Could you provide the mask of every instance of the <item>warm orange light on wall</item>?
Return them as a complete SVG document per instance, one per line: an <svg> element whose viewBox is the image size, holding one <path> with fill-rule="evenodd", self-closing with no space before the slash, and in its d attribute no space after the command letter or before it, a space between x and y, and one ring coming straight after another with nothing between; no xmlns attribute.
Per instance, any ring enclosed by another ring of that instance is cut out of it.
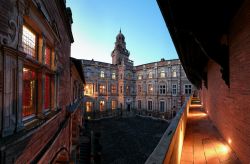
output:
<svg viewBox="0 0 250 164"><path fill-rule="evenodd" d="M232 141L229 137L228 142L230 145L232 142Z"/></svg>

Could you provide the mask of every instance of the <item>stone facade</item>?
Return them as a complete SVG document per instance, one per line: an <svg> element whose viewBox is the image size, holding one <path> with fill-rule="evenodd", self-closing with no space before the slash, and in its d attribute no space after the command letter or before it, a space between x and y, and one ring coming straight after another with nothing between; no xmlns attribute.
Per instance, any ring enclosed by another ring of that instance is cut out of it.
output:
<svg viewBox="0 0 250 164"><path fill-rule="evenodd" d="M103 111L110 111L118 108L120 109L129 111L133 109L144 110L148 112L159 112L167 115L168 117L175 113L181 106L186 96L188 96L193 93L194 88L188 80L179 60L165 60L163 59L160 61L137 66L133 66L133 61L129 60L130 53L126 48L125 36L120 31L116 38L115 47L111 54L112 58L112 64L91 60L82 60L82 63L86 79L86 85L84 94L86 95L84 102L85 104L85 109L87 112L96 111L94 112Z"/></svg>
<svg viewBox="0 0 250 164"><path fill-rule="evenodd" d="M0 163L52 163L58 161L63 162L68 162L70 158L74 136L72 136L72 132L75 126L81 125L81 118L75 118L75 113L79 114L81 107L77 104L82 98L82 79L78 77L83 73L72 70L70 59L70 49L73 38L71 30L72 17L71 16L71 10L67 8L65 0L58 0L54 1L46 0L0 0L0 103ZM72 79L77 82L76 84L80 94L75 97L71 94ZM76 74L80 74L73 77L71 73ZM74 123L76 119L80 121ZM75 108L71 107L75 104Z"/></svg>

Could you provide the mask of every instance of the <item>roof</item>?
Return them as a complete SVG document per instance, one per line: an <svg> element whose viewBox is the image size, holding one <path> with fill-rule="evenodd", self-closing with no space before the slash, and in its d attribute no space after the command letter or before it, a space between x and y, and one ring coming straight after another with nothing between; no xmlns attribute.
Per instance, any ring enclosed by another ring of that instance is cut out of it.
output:
<svg viewBox="0 0 250 164"><path fill-rule="evenodd" d="M209 60L213 60L221 66L222 77L226 84L229 85L229 58L228 35L229 26L233 17L242 4L243 0L201 0L203 1L197 0L156 0L159 6L171 36L181 62L188 78L196 87L200 88L203 80L206 84L207 80L207 64Z"/></svg>

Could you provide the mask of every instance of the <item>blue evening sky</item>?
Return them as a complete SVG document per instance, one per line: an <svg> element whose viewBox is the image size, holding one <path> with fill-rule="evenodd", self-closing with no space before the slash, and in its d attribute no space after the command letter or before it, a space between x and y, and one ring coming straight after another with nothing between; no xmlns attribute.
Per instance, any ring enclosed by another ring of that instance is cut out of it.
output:
<svg viewBox="0 0 250 164"><path fill-rule="evenodd" d="M73 34L75 42L72 45L71 56L80 59L86 59L111 63L112 62L111 53L113 49L116 36L119 32L120 28L125 37L127 48L130 52L130 59L134 61L134 65L138 65L158 61L162 58L169 59L174 59L178 58L177 54L158 6L156 0L67 0L67 6L71 7L73 16Z"/></svg>

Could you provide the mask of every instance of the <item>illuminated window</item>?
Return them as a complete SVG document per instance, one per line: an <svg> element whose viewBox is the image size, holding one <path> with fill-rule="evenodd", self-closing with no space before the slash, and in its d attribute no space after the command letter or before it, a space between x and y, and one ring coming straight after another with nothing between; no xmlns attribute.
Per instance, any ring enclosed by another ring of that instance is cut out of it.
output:
<svg viewBox="0 0 250 164"><path fill-rule="evenodd" d="M100 111L104 111L104 107L105 103L102 99L100 102Z"/></svg>
<svg viewBox="0 0 250 164"><path fill-rule="evenodd" d="M152 84L148 84L148 94L152 94L153 92L153 85Z"/></svg>
<svg viewBox="0 0 250 164"><path fill-rule="evenodd" d="M86 112L91 112L92 110L92 105L93 107L92 102L86 102Z"/></svg>
<svg viewBox="0 0 250 164"><path fill-rule="evenodd" d="M112 110L116 109L116 101L114 100L112 100L111 105Z"/></svg>
<svg viewBox="0 0 250 164"><path fill-rule="evenodd" d="M164 95L166 92L166 85L160 85L159 87L159 91L161 95Z"/></svg>
<svg viewBox="0 0 250 164"><path fill-rule="evenodd" d="M112 79L116 79L116 74L114 73L112 73Z"/></svg>
<svg viewBox="0 0 250 164"><path fill-rule="evenodd" d="M126 95L130 95L130 87L128 86L126 86Z"/></svg>
<svg viewBox="0 0 250 164"><path fill-rule="evenodd" d="M101 71L100 73L100 77L103 78L105 77L104 72L105 71Z"/></svg>
<svg viewBox="0 0 250 164"><path fill-rule="evenodd" d="M148 101L148 110L152 110L152 101Z"/></svg>
<svg viewBox="0 0 250 164"><path fill-rule="evenodd" d="M165 71L161 71L160 74L160 76L161 78L165 78Z"/></svg>
<svg viewBox="0 0 250 164"><path fill-rule="evenodd" d="M140 80L142 79L142 75L140 73L138 76L139 81Z"/></svg>
<svg viewBox="0 0 250 164"><path fill-rule="evenodd" d="M123 92L123 88L124 87L120 86L120 91L121 95Z"/></svg>
<svg viewBox="0 0 250 164"><path fill-rule="evenodd" d="M100 86L99 84L99 93L101 94L105 94L105 86L101 84Z"/></svg>
<svg viewBox="0 0 250 164"><path fill-rule="evenodd" d="M141 100L138 100L138 109L141 109Z"/></svg>
<svg viewBox="0 0 250 164"><path fill-rule="evenodd" d="M111 92L112 94L116 94L116 85L112 85L111 88Z"/></svg>
<svg viewBox="0 0 250 164"><path fill-rule="evenodd" d="M46 47L45 52L45 60L44 60L46 65L50 66L51 64L51 49L48 47Z"/></svg>
<svg viewBox="0 0 250 164"><path fill-rule="evenodd" d="M87 95L93 95L93 84L86 84L84 91L84 94Z"/></svg>
<svg viewBox="0 0 250 164"><path fill-rule="evenodd" d="M149 78L153 78L153 73L151 72L149 72Z"/></svg>
<svg viewBox="0 0 250 164"><path fill-rule="evenodd" d="M172 73L172 77L176 77L177 75L176 71L173 71Z"/></svg>
<svg viewBox="0 0 250 164"><path fill-rule="evenodd" d="M186 94L190 95L192 90L192 86L190 84L186 84L185 87L185 94Z"/></svg>
<svg viewBox="0 0 250 164"><path fill-rule="evenodd" d="M174 84L172 86L172 94L175 95L177 94L177 86L178 85Z"/></svg>
<svg viewBox="0 0 250 164"><path fill-rule="evenodd" d="M35 102L36 96L36 73L32 70L25 68L23 68L23 85L22 102L22 113L23 117L31 116L31 115L35 114L36 110Z"/></svg>
<svg viewBox="0 0 250 164"><path fill-rule="evenodd" d="M51 95L51 91L50 93L51 87L50 86L51 80L49 75L47 75L46 74L45 79L44 92L45 90L44 99L44 109L50 109L50 105Z"/></svg>
<svg viewBox="0 0 250 164"><path fill-rule="evenodd" d="M34 58L36 58L36 37L35 33L34 33L29 29L25 26L23 26L22 42L23 50L25 53L33 57Z"/></svg>

